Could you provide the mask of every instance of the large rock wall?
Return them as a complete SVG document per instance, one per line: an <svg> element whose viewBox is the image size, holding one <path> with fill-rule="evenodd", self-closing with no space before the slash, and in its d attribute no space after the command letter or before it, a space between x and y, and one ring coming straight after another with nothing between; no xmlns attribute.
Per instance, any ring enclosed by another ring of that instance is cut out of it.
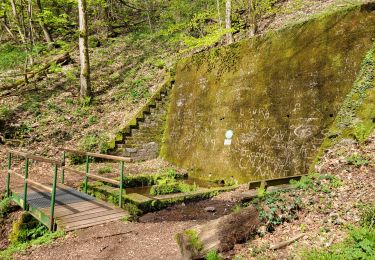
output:
<svg viewBox="0 0 375 260"><path fill-rule="evenodd" d="M322 142L324 135L336 116L341 104L351 89L365 53L371 47L372 39L375 35L375 8L373 3L316 18L267 35L243 41L233 45L198 54L183 60L177 66L176 81L169 110L164 142L161 154L168 160L182 167L189 168L196 177L211 179L227 179L232 177L241 182L302 174L306 173ZM226 130L234 131L231 145L224 145Z"/></svg>

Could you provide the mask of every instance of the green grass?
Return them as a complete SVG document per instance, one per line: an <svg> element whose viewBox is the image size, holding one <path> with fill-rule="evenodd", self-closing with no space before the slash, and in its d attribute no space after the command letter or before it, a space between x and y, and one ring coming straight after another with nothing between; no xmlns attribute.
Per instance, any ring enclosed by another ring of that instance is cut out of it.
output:
<svg viewBox="0 0 375 260"><path fill-rule="evenodd" d="M1 56L0 63L0 71L5 71L11 69L13 69L25 62L26 55L27 54L18 47L10 44L6 44L1 46L0 47L0 58Z"/></svg>

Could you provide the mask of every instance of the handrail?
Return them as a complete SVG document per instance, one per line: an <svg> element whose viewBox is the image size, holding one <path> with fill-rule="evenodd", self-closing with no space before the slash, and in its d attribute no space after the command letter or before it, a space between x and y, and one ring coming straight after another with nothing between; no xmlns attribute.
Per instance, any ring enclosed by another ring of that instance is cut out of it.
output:
<svg viewBox="0 0 375 260"><path fill-rule="evenodd" d="M124 163L125 162L131 162L133 158L101 154L79 151L67 148L59 148L59 150L63 152L62 160L65 166L66 153L71 153L80 155L86 157L85 168L85 172L83 172L70 168L63 166L62 169L62 174L61 181L64 185L65 177L65 170L75 173L80 174L85 174L84 183L84 192L87 193L88 191L88 183L89 177L95 179L104 181L109 183L114 184L119 186L119 207L122 208L123 194ZM93 174L89 173L89 157L101 158L104 159L120 161L120 180L119 182L115 180L103 177Z"/></svg>
<svg viewBox="0 0 375 260"><path fill-rule="evenodd" d="M64 163L63 161L47 158L30 154L23 152L13 150L9 150L8 148L7 152L12 154L17 155L26 159L26 158L31 159L35 161L43 162L48 163L55 165L62 166L64 165Z"/></svg>
<svg viewBox="0 0 375 260"><path fill-rule="evenodd" d="M100 176L95 174L90 173L87 175L91 178L103 181L109 183L119 186L120 186L120 181L119 181L112 179ZM86 173L82 171L77 170L72 168L66 167L64 165L64 170L81 175L85 175Z"/></svg>
<svg viewBox="0 0 375 260"><path fill-rule="evenodd" d="M7 182L7 196L9 197L11 196L10 187L10 179L12 171L11 169L12 161L12 155L16 155L25 159L24 170L24 176L15 172L14 173L15 176L19 177L24 179L23 195L21 207L25 210L29 209L28 208L27 201L27 192L28 184L32 184L36 186L51 192L50 213L50 217L49 230L54 231L56 226L54 217L55 213L55 201L57 181L57 174L59 166L63 166L66 162L57 160L46 158L22 152L7 149L8 157ZM53 181L52 188L46 186L38 182L28 179L29 167L29 159L37 161L49 163L53 165L54 167Z"/></svg>
<svg viewBox="0 0 375 260"><path fill-rule="evenodd" d="M59 148L60 152L61 151L72 153L83 156L90 156L92 157L105 159L112 160L128 162L132 162L132 158L128 157L124 157L111 155L94 153L81 151L71 149L67 148Z"/></svg>

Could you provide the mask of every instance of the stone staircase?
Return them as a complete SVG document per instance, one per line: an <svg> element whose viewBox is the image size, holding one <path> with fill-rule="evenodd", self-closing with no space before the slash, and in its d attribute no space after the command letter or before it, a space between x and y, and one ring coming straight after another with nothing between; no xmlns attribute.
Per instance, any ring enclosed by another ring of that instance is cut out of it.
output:
<svg viewBox="0 0 375 260"><path fill-rule="evenodd" d="M159 154L165 128L170 93L173 85L173 81L169 80L153 95L145 106L141 108L134 118L127 125L122 132L117 135L115 143L115 154L131 158L136 161L142 161L157 158Z"/></svg>

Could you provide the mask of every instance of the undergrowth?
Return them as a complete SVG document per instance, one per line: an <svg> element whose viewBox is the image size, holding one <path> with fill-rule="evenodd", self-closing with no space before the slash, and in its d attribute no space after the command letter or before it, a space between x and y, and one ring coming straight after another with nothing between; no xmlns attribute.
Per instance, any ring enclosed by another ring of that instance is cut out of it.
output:
<svg viewBox="0 0 375 260"><path fill-rule="evenodd" d="M56 232L50 232L47 227L42 224L28 213L26 212L20 216L20 218L13 223L12 231L9 235L9 239L12 243L4 250L0 251L0 259L12 259L12 255L15 253L24 251L32 246L50 243L55 239L64 235L64 232L60 231Z"/></svg>

